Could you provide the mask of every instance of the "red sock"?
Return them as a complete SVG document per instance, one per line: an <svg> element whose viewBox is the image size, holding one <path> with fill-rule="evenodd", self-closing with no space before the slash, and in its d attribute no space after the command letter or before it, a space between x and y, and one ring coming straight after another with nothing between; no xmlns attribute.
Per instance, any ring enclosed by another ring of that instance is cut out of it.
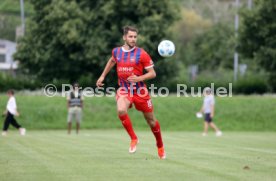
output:
<svg viewBox="0 0 276 181"><path fill-rule="evenodd" d="M137 138L137 137L133 129L132 124L128 115L129 114L125 114L123 115L119 115L119 119L120 119L125 129L128 133L131 139L132 140L136 140Z"/></svg>
<svg viewBox="0 0 276 181"><path fill-rule="evenodd" d="M156 139L156 143L158 148L159 148L163 147L163 143L161 133L160 125L158 121L156 121L155 127L151 128L152 131Z"/></svg>

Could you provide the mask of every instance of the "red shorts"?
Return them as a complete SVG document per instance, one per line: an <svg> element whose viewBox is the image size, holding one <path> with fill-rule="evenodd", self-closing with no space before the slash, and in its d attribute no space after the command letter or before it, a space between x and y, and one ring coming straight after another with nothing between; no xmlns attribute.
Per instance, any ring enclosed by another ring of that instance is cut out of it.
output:
<svg viewBox="0 0 276 181"><path fill-rule="evenodd" d="M116 99L117 100L121 97L125 97L130 101L130 105L129 108L133 107L132 106L133 103L138 111L145 112L153 112L153 107L151 99L148 93L148 91L145 87L145 89L140 91L140 93L135 92L137 91L130 92L132 91L125 91L125 89L119 89L117 90Z"/></svg>

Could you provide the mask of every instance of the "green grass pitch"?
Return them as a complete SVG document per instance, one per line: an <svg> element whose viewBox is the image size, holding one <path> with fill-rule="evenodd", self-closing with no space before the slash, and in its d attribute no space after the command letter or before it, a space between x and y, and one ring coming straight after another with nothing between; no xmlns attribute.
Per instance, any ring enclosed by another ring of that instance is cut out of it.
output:
<svg viewBox="0 0 276 181"><path fill-rule="evenodd" d="M15 131L10 131L8 137L0 137L0 181L23 181L38 180L42 181L95 180L115 180L126 181L135 180L139 181L186 180L255 180L275 180L276 176L275 167L276 169L276 134L273 132L225 132L222 137L216 137L212 131L207 137L202 137L200 132L191 132L163 131L163 137L167 154L167 160L159 160L157 156L157 151L155 145L155 139L150 131L137 131L140 141L136 154L128 154L129 139L124 129L119 130L81 130L80 135L73 134L67 135L65 130L53 131L28 131L26 136L21 136Z"/></svg>

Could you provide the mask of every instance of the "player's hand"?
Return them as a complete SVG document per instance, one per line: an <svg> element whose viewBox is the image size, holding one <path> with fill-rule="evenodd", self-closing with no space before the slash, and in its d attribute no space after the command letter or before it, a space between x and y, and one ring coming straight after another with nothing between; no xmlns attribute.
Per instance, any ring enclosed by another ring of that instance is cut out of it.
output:
<svg viewBox="0 0 276 181"><path fill-rule="evenodd" d="M128 81L132 83L136 83L141 81L139 76L137 76L133 73L132 75L127 78Z"/></svg>
<svg viewBox="0 0 276 181"><path fill-rule="evenodd" d="M19 117L20 115L20 113L18 112L16 112L15 116Z"/></svg>
<svg viewBox="0 0 276 181"><path fill-rule="evenodd" d="M214 116L214 114L210 114L210 117L213 118Z"/></svg>
<svg viewBox="0 0 276 181"><path fill-rule="evenodd" d="M4 111L2 114L3 117L7 115L7 111Z"/></svg>
<svg viewBox="0 0 276 181"><path fill-rule="evenodd" d="M102 76L97 80L96 85L97 87L101 87L104 86L103 82L105 78Z"/></svg>

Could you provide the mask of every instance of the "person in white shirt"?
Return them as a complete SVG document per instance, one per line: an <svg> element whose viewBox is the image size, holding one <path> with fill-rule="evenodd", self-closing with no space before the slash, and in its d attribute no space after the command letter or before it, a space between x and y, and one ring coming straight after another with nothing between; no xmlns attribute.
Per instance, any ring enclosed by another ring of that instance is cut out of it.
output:
<svg viewBox="0 0 276 181"><path fill-rule="evenodd" d="M204 130L202 135L205 136L207 136L209 126L215 130L216 134L216 136L222 136L222 133L218 128L213 122L214 115L215 109L215 99L213 94L212 96L212 93L211 88L207 87L204 90L204 99L203 104L200 111L198 112L203 113L204 113Z"/></svg>
<svg viewBox="0 0 276 181"><path fill-rule="evenodd" d="M79 89L79 85L78 83L74 83L73 86L73 91L72 91L68 94L67 101L68 115L67 119L68 125L68 133L69 135L71 133L72 121L74 117L76 120L76 131L77 135L79 133L80 125L82 117L83 101L83 97L81 92Z"/></svg>
<svg viewBox="0 0 276 181"><path fill-rule="evenodd" d="M20 134L23 135L25 135L26 130L24 127L23 129L21 125L17 124L19 123L15 120L14 116L19 116L17 109L16 101L14 95L14 91L12 90L8 90L7 94L9 98L6 108L6 111L5 109L4 114L6 117L4 122L2 135L5 136L7 135L7 132L10 124L11 124L16 128L18 129Z"/></svg>

